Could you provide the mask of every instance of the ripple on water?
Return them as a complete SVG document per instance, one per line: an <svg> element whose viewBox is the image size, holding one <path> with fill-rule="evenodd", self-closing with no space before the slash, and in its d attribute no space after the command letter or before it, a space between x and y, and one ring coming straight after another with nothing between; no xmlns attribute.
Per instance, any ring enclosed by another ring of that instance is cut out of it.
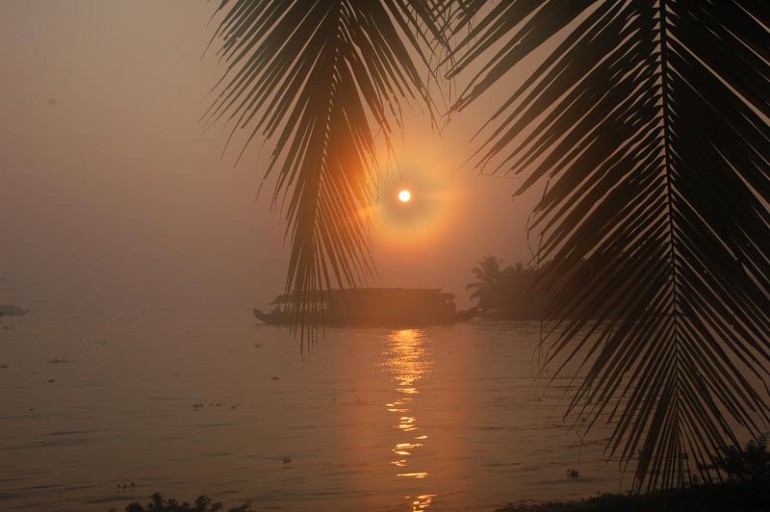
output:
<svg viewBox="0 0 770 512"><path fill-rule="evenodd" d="M67 373L72 385L50 388L26 374L0 387L0 403L4 404L0 425L2 511L43 509L54 500L61 511L102 512L107 508L121 509L130 501L145 502L154 491L189 502L202 493L233 506L250 499L263 510L409 511L415 499L431 510L454 512L526 498L540 499L618 489L616 471L602 467L601 442L591 444L570 433L555 410L571 383L561 379L545 392L535 377L533 359L539 331L528 324L488 326L462 324L450 328L398 331L383 329L330 329L316 351L302 358L288 330L267 327L255 328L250 319L213 313L206 318L140 317L131 321L64 320L51 329L45 320L25 322L26 345L43 355L65 353L78 365L54 365ZM84 328L111 342L107 345L79 342ZM394 447L409 445L403 468L392 465ZM565 468L576 466L580 457L580 479L567 482ZM136 481L136 488L123 490L115 486ZM423 478L401 477L397 474L421 474ZM198 410L190 408L195 402L206 405Z"/></svg>

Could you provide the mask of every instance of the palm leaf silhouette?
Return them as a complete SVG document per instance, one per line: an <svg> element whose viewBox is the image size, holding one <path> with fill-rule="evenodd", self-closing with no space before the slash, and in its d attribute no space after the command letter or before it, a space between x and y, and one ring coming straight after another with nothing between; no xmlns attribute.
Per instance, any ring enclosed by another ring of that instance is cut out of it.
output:
<svg viewBox="0 0 770 512"><path fill-rule="evenodd" d="M328 0L300 2L279 2L267 0L223 0L216 11L222 16L214 38L224 40L219 56L229 64L217 97L207 114L208 123L223 119L233 123L233 130L249 129L247 144L258 134L276 143L265 176L275 175L274 207L280 204L285 214L291 250L286 289L292 295L297 324L303 328L316 322L317 293L338 286L357 286L371 276L373 268L368 243L368 225L365 213L372 201L374 179L378 174L375 158L375 134L380 133L386 141L400 121L399 101L417 99L429 113L433 108L425 78L419 73L428 67L430 45L440 42L446 16L432 2Z"/></svg>
<svg viewBox="0 0 770 512"><path fill-rule="evenodd" d="M456 48L454 75L477 63L482 67L454 106L461 110L481 96L522 59L558 33L561 42L548 53L534 73L506 98L482 132L485 141L477 152L478 164L487 171L524 174L518 194L545 178L549 182L530 227L542 234L541 258L553 261L545 268L544 287L559 281L565 286L550 310L556 326L545 338L550 344L549 362L561 365L578 363L584 375L568 411L614 425L607 452L625 462L636 461L636 488L667 488L684 483L691 471L699 470L703 478L713 477L702 468L742 434L756 435L768 426L767 376L770 359L770 133L770 3L761 1L519 1L493 4L474 25L468 16L457 25L464 33Z"/></svg>

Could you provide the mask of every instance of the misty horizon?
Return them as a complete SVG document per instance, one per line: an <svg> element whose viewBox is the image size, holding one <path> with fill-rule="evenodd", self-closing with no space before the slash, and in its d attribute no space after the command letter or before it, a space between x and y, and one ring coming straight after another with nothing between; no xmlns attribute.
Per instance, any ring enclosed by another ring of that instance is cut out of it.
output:
<svg viewBox="0 0 770 512"><path fill-rule="evenodd" d="M279 211L270 212L270 190L257 197L269 144L254 143L236 166L240 143L237 136L223 153L229 127L221 124L204 131L200 119L212 98L210 91L222 72L213 52L202 54L210 36L205 28L211 14L208 4L189 2L121 2L108 4L92 0L72 8L66 3L5 2L0 6L5 92L0 99L3 126L0 141L0 215L6 220L0 256L0 303L15 303L39 312L156 307L204 307L251 308L265 303L284 290L289 249ZM379 275L368 285L439 288L455 294L458 305L471 304L464 289L474 264L484 254L497 254L509 263L531 258L524 233L529 205L511 203L514 182L478 176L467 161L471 154L470 135L459 119L438 135L420 115L406 119L403 145L379 189L385 190L389 181L434 176L444 189L463 190L464 204L443 206L463 215L447 221L429 247L420 244L418 238L377 232L382 215L372 219Z"/></svg>

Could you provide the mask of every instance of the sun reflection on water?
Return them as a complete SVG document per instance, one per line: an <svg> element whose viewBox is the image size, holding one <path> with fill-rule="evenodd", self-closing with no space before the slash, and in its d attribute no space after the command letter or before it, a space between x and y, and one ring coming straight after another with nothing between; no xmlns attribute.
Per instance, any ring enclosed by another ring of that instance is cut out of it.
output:
<svg viewBox="0 0 770 512"><path fill-rule="evenodd" d="M420 428L413 410L413 400L420 392L417 382L433 368L432 354L424 332L418 329L395 330L388 336L384 352L384 366L396 384L395 391L398 395L397 399L385 404L386 410L397 418L397 423L392 426L408 438L397 442L390 451L397 457L389 463L399 469L396 473L397 478L408 478L423 481L430 473L410 468L410 458L423 447L428 436L424 434L414 435ZM418 496L405 496L413 512L425 511L431 505L436 494L423 494Z"/></svg>
<svg viewBox="0 0 770 512"><path fill-rule="evenodd" d="M420 495L415 497L407 496L407 499L411 500L410 504L412 512L417 512L425 510L431 505L433 498L437 496L429 493L424 495Z"/></svg>

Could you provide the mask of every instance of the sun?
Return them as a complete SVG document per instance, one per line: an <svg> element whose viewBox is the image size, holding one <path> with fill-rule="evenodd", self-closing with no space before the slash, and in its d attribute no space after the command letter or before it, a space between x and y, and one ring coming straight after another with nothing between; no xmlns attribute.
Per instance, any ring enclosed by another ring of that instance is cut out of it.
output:
<svg viewBox="0 0 770 512"><path fill-rule="evenodd" d="M403 189L399 191L398 196L399 201L403 203L407 203L411 200L412 196L411 192L407 189Z"/></svg>

